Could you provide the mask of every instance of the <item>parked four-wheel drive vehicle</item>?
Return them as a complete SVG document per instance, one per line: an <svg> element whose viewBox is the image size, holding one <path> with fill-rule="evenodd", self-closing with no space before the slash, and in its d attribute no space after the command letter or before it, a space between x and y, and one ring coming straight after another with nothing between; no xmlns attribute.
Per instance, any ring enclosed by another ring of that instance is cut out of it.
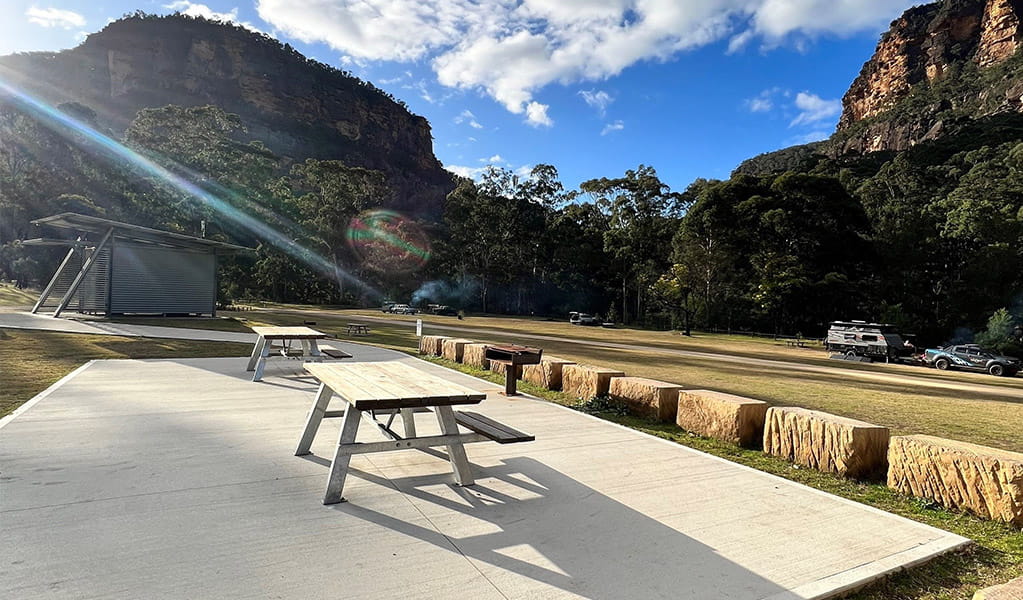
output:
<svg viewBox="0 0 1023 600"><path fill-rule="evenodd" d="M952 345L936 349L926 349L924 355L924 362L940 370L945 370L951 368L986 372L996 376L1014 376L1019 372L1021 365L1019 358L1004 356L985 350L981 346L973 344L965 345Z"/></svg>
<svg viewBox="0 0 1023 600"><path fill-rule="evenodd" d="M576 325L600 325L601 321L598 317L587 313L570 312L570 323Z"/></svg>

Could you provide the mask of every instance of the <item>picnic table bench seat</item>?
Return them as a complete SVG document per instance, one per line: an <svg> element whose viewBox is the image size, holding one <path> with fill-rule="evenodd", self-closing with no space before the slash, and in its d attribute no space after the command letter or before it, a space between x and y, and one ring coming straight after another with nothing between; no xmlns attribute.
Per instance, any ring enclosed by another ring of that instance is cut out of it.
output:
<svg viewBox="0 0 1023 600"><path fill-rule="evenodd" d="M334 359L341 359L352 358L352 355L348 353L341 350L330 347L320 348L320 353Z"/></svg>
<svg viewBox="0 0 1023 600"><path fill-rule="evenodd" d="M467 411L454 411L455 419L457 423L476 433L483 435L500 444L535 441L535 436L520 431L478 413Z"/></svg>

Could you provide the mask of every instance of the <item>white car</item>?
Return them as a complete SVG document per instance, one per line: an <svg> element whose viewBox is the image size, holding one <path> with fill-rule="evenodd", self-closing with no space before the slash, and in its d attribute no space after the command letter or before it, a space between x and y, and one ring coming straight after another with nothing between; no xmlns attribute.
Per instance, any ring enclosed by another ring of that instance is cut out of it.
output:
<svg viewBox="0 0 1023 600"><path fill-rule="evenodd" d="M600 325L601 323L600 319L596 316L586 313L572 312L570 315L570 323L576 325Z"/></svg>
<svg viewBox="0 0 1023 600"><path fill-rule="evenodd" d="M417 310L407 304L393 304L387 311L394 314L404 314L413 315L417 313Z"/></svg>

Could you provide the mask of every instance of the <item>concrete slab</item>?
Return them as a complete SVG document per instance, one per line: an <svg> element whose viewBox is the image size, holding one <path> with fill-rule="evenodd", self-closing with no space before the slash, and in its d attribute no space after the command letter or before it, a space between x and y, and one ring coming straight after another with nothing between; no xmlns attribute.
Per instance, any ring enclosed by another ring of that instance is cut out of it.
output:
<svg viewBox="0 0 1023 600"><path fill-rule="evenodd" d="M308 458L292 456L316 385L298 374L299 361L284 361L260 383L249 382L243 358L94 362L52 390L0 429L0 597L35 598L145 597L418 598L825 598L882 574L967 543L963 538L814 490L541 401L497 396L498 386L396 353L361 345L362 360L402 360L489 393L478 411L538 436L535 443L506 445L474 444L467 448L478 483L456 488L442 453L411 451L355 456L345 492L349 502L328 507L320 504L339 419L326 420ZM438 431L431 414L416 420L421 432ZM379 439L379 434L364 426L359 439Z"/></svg>

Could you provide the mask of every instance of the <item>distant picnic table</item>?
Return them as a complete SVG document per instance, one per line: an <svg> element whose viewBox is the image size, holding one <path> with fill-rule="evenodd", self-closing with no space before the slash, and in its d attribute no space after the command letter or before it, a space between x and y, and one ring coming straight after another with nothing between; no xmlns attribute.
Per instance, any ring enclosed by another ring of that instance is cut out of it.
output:
<svg viewBox="0 0 1023 600"><path fill-rule="evenodd" d="M257 382L262 379L266 361L272 354L288 358L303 358L307 360L320 361L325 356L332 358L351 358L351 354L332 348L319 349L317 341L328 337L325 333L303 326L292 327L267 326L251 328L258 336L247 366L247 371L254 371L252 381ZM296 341L300 343L297 347L291 344Z"/></svg>
<svg viewBox="0 0 1023 600"><path fill-rule="evenodd" d="M346 331L348 335L368 335L370 332L369 326L365 324L355 323L349 323L346 327Z"/></svg>

